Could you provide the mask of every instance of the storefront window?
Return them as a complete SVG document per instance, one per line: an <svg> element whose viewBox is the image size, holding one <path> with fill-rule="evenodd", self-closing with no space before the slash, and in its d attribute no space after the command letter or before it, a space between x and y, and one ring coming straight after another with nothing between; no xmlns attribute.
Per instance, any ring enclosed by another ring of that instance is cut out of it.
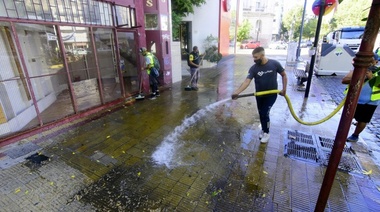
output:
<svg viewBox="0 0 380 212"><path fill-rule="evenodd" d="M128 97L139 90L139 85L140 79L138 79L136 45L134 32L118 32L117 36L118 36L119 49L120 55L120 64L124 82L125 90Z"/></svg>
<svg viewBox="0 0 380 212"><path fill-rule="evenodd" d="M101 77L102 81L103 94L105 102L108 102L122 97L121 92L120 79L116 67L115 50L114 41L114 37L111 29L94 28L93 31L99 67Z"/></svg>
<svg viewBox="0 0 380 212"><path fill-rule="evenodd" d="M116 5L115 8L115 17L116 25L119 27L129 28L136 27L136 23L135 10L134 8L119 6Z"/></svg>
<svg viewBox="0 0 380 212"><path fill-rule="evenodd" d="M11 0L0 0L0 16L12 18L16 18L34 20L45 20L69 23L83 23L87 24L111 26L112 22L111 6L109 3L93 0L22 0L15 1Z"/></svg>
<svg viewBox="0 0 380 212"><path fill-rule="evenodd" d="M89 28L83 27L60 26L61 33L62 39L64 43L65 49L71 81L73 86L74 94L79 110L85 110L89 108L97 106L101 104L98 81L98 76L95 58L93 50L91 38Z"/></svg>
<svg viewBox="0 0 380 212"><path fill-rule="evenodd" d="M156 14L145 14L145 29L148 30L158 30L158 15Z"/></svg>
<svg viewBox="0 0 380 212"><path fill-rule="evenodd" d="M68 83L66 70L64 68L62 55L59 47L57 35L53 25L42 25L17 23L15 25L25 62L25 63L36 100L38 104L39 113L43 123L47 123L61 119L74 113L73 104L71 100ZM31 123L38 123L38 119L34 118Z"/></svg>
<svg viewBox="0 0 380 212"><path fill-rule="evenodd" d="M32 100L31 92L30 92L26 78L25 71L23 68L22 62L18 56L19 54L17 46L15 41L15 37L12 32L11 28L8 23L0 22L0 68L1 66L0 76L0 137L3 137L9 134L32 128L39 126L39 122L32 124L30 124L33 119L37 118L37 113Z"/></svg>

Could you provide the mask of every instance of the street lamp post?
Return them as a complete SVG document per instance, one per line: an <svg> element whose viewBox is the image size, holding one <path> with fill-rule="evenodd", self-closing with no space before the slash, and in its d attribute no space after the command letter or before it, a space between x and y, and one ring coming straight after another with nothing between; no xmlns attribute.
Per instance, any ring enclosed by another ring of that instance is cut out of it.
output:
<svg viewBox="0 0 380 212"><path fill-rule="evenodd" d="M320 5L319 14L318 18L317 27L314 40L313 49L317 49L322 22L323 15L325 11L326 0L321 0ZM316 54L313 54L311 58L310 66L308 72L308 78L305 93L305 98L308 98L311 85L312 76L313 74L316 56Z"/></svg>
<svg viewBox="0 0 380 212"><path fill-rule="evenodd" d="M301 46L300 48L303 31L304 25L305 14L307 2L307 0L304 1L304 6L303 11L301 24L300 33L298 44L296 55L296 60L299 61L300 61L299 59L301 51Z"/></svg>
<svg viewBox="0 0 380 212"><path fill-rule="evenodd" d="M361 89L363 84L367 69L368 68L373 57L373 50L375 42L380 26L380 0L373 0L371 6L359 51L354 59L354 69L352 78L349 87L344 108L343 109L342 114L331 153L319 194L315 209L315 212L321 212L325 211L326 204L331 190L338 167L346 141L347 136L349 131L352 119L354 115Z"/></svg>

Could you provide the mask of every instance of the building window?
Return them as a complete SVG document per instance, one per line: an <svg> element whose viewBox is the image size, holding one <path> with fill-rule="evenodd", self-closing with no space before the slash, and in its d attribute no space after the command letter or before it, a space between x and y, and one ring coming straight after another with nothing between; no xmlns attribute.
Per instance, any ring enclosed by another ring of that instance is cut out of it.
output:
<svg viewBox="0 0 380 212"><path fill-rule="evenodd" d="M251 0L244 0L243 3L243 11L250 11L251 9Z"/></svg>
<svg viewBox="0 0 380 212"><path fill-rule="evenodd" d="M112 26L111 9L111 5L107 3L93 0L79 0L75 1L61 0L16 0L12 1L8 0L0 0L0 16L4 17L34 20L43 20L70 23L78 23L96 25Z"/></svg>
<svg viewBox="0 0 380 212"><path fill-rule="evenodd" d="M257 1L256 4L256 11L261 12L265 11L264 10L264 6L265 5L261 4L261 1Z"/></svg>
<svg viewBox="0 0 380 212"><path fill-rule="evenodd" d="M135 14L136 16L135 10L134 8L118 6L115 6L115 18L116 26L118 27L131 28L136 27L136 19Z"/></svg>
<svg viewBox="0 0 380 212"><path fill-rule="evenodd" d="M160 29L158 27L158 15L156 14L145 14L145 29L148 30L156 30Z"/></svg>

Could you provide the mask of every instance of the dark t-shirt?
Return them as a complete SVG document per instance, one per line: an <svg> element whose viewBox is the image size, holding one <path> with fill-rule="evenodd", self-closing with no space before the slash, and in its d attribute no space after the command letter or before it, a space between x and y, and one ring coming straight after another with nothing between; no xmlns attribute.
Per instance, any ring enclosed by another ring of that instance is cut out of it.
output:
<svg viewBox="0 0 380 212"><path fill-rule="evenodd" d="M255 64L250 68L249 73L247 77L248 78L252 80L254 77L255 83L256 92L270 90L274 90L278 89L277 77L277 73L281 73L285 70L284 69L279 62L275 60L269 59L267 63L263 65L259 65Z"/></svg>
<svg viewBox="0 0 380 212"><path fill-rule="evenodd" d="M192 68L197 68L197 66L193 66L189 61L192 61L194 64L199 65L200 62L199 57L200 59L199 54L200 53L192 51L189 56L188 61L188 65Z"/></svg>

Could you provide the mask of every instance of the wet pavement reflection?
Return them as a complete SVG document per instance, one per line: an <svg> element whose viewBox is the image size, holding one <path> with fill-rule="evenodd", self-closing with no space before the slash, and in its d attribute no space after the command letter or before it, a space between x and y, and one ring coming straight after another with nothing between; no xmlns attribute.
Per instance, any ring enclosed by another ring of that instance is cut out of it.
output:
<svg viewBox="0 0 380 212"><path fill-rule="evenodd" d="M339 117L334 117L322 125L310 127L302 126L292 119L283 98L278 99L271 113L271 140L266 144L260 144L258 137L260 129L255 100L252 96L234 101L228 99L234 89L245 79L247 71L252 62L250 55L238 55L225 58L216 68L202 69L200 78L199 91L185 91L186 79L181 83L174 84L172 88L161 92L161 96L154 100L144 100L126 104L116 111L73 128L50 139L50 144L40 151L49 158L50 166L55 165L56 175L63 174L61 167L70 167L80 172L83 176L71 193L64 194L65 204L56 206L55 210L72 211L312 211L316 203L325 168L320 165L292 159L284 156L284 141L288 129L296 129L306 132L334 136ZM367 175L338 172L329 200L326 211L380 211L380 194L375 180ZM312 88L313 96L306 102L302 99L303 93L297 92L291 71L287 70L289 79L289 93L299 116L308 119L322 118L335 106L333 102L325 101L323 93L319 88ZM56 189L57 193L62 192L63 186L76 178L60 176L50 180L62 186ZM379 170L373 169L373 175L377 175ZM36 174L40 170L35 170L30 174Z"/></svg>
<svg viewBox="0 0 380 212"><path fill-rule="evenodd" d="M316 178L313 174L309 177L304 176L299 172L306 172L308 165L298 162L294 162L282 156L281 141L274 141L268 145L260 145L257 136L259 132L259 124L254 99L248 98L237 101L232 101L227 98L232 89L225 85L233 85L231 76L227 77L231 70L220 68L215 70L203 70L203 80L199 92L190 92L175 90L180 88L173 88L172 93L177 92L182 94L171 99L173 104L178 104L177 125L165 133L159 134L157 146L149 150L140 149L144 156L134 155L127 162L135 157L137 161L129 166L123 164L119 166L89 188L78 193L82 200L100 209L110 210L116 208L120 210L199 211L280 211L295 210L308 211L313 209L319 189L323 171L322 167L313 167L312 170L318 170ZM332 212L336 209L345 211L350 210L350 206L346 202L341 191L333 190L331 196L337 197L338 201L331 200L329 208ZM355 178L350 182L346 182L350 175L346 173L340 173L339 182L347 185L355 184ZM315 114L307 110L307 102L303 101L300 111L301 117ZM160 101L147 103L152 105L167 101L166 95ZM309 189L304 188L311 188L314 197L306 197ZM148 128L155 124L148 119L145 123ZM158 112L152 118L158 115L161 109L158 104L155 108ZM166 124L172 123L165 115ZM357 204L366 207L363 201ZM244 74L239 73L240 80ZM281 166L284 162L289 166ZM315 183L307 183L310 179ZM282 137L278 135L273 140ZM182 114L183 120L179 120ZM277 130L282 128L278 125Z"/></svg>

